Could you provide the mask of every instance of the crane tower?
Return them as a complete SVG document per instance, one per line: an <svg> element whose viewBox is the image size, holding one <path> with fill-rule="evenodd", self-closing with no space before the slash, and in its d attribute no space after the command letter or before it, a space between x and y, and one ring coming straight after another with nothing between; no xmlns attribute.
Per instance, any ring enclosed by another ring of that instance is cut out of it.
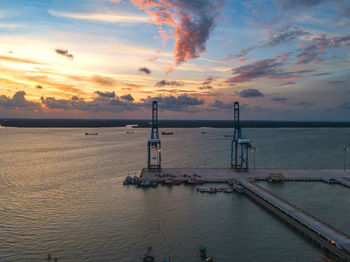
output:
<svg viewBox="0 0 350 262"><path fill-rule="evenodd" d="M231 147L231 167L240 172L247 172L249 169L249 162L248 160L249 150L251 146L249 139L247 139L243 138L242 131L240 125L240 123L239 102L235 101L237 102L234 102L234 130L232 142Z"/></svg>
<svg viewBox="0 0 350 262"><path fill-rule="evenodd" d="M151 136L148 142L148 169L151 171L159 171L161 168L161 142L159 138L158 121L158 105L156 101L152 101L152 123Z"/></svg>

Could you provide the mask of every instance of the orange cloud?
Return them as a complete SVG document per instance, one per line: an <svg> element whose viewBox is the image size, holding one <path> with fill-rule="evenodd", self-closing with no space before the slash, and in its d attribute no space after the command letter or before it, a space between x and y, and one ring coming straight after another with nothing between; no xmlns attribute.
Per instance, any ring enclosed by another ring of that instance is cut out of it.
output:
<svg viewBox="0 0 350 262"><path fill-rule="evenodd" d="M149 61L155 61L159 58L157 56L153 56L155 57L152 57L146 60Z"/></svg>
<svg viewBox="0 0 350 262"><path fill-rule="evenodd" d="M41 64L41 63L31 60L24 59L20 58L11 57L7 56L0 56L0 60L11 62L27 63L30 64L39 64L37 65Z"/></svg>
<svg viewBox="0 0 350 262"><path fill-rule="evenodd" d="M153 17L153 21L155 24L160 26L159 32L162 38L166 40L170 37L174 37L175 39L174 57L176 66L186 61L199 57L200 53L205 52L205 42L209 39L209 35L214 26L214 20L216 16L216 12L221 6L213 1L208 0L186 1L172 0L174 1L160 0L156 2L152 0L129 0L137 7L144 10ZM169 69L167 73L172 72ZM166 26L166 28L162 28L162 26Z"/></svg>

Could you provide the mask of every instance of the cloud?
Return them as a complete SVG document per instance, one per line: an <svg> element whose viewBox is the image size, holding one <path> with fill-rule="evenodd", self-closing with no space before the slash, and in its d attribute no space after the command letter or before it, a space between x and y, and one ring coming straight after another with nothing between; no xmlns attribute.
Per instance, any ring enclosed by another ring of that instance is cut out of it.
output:
<svg viewBox="0 0 350 262"><path fill-rule="evenodd" d="M56 49L55 48L55 52L60 55L64 56L70 59L73 59L74 57L73 55L68 52L68 50L58 49L60 48Z"/></svg>
<svg viewBox="0 0 350 262"><path fill-rule="evenodd" d="M215 99L215 102L209 106L216 108L223 109L233 109L234 105L234 102L225 103L225 102Z"/></svg>
<svg viewBox="0 0 350 262"><path fill-rule="evenodd" d="M33 64L40 65L41 63L31 60L24 59L20 58L11 57L7 56L0 56L0 60L6 61L9 62L13 62L24 63Z"/></svg>
<svg viewBox="0 0 350 262"><path fill-rule="evenodd" d="M337 36L333 37L327 37L326 35L322 35L318 37L314 37L312 40L312 43L316 45L318 49L323 50L326 48L331 48L338 47L343 45L348 46L350 45L350 35Z"/></svg>
<svg viewBox="0 0 350 262"><path fill-rule="evenodd" d="M277 96L270 99L275 102L286 103L288 100L288 98L286 97Z"/></svg>
<svg viewBox="0 0 350 262"><path fill-rule="evenodd" d="M310 107L314 105L314 103L313 102L305 101L301 101L297 103L297 105L306 107Z"/></svg>
<svg viewBox="0 0 350 262"><path fill-rule="evenodd" d="M232 77L225 80L225 83L230 84L228 85L233 86L238 83L242 83L251 81L258 78L267 78L276 80L287 79L291 79L300 78L304 74L315 71L313 69L293 71L284 71L283 68L284 63L280 62L278 58L274 59L270 59L260 60L247 65L242 66L231 69L231 71L235 76Z"/></svg>
<svg viewBox="0 0 350 262"><path fill-rule="evenodd" d="M131 94L129 94L119 97L123 100L132 102L133 100L134 102L134 99Z"/></svg>
<svg viewBox="0 0 350 262"><path fill-rule="evenodd" d="M268 77L275 76L279 70L282 64L281 63L276 61L276 59L268 59L264 60L260 60L256 62L247 65L234 68L231 71L235 76L228 79L225 82L229 84L234 85L237 83L247 82L257 78L264 77Z"/></svg>
<svg viewBox="0 0 350 262"><path fill-rule="evenodd" d="M262 97L264 97L264 94L262 93L257 89L250 88L252 89L245 89L239 92L239 96L243 98Z"/></svg>
<svg viewBox="0 0 350 262"><path fill-rule="evenodd" d="M198 88L201 90L206 90L213 89L213 87L208 85L206 86L202 86Z"/></svg>
<svg viewBox="0 0 350 262"><path fill-rule="evenodd" d="M321 57L320 54L319 50L315 45L311 45L303 48L303 50L298 54L297 55L298 60L297 60L296 64L299 65L307 64L313 62L321 61L325 59L326 58Z"/></svg>
<svg viewBox="0 0 350 262"><path fill-rule="evenodd" d="M155 61L159 58L156 56L154 56L145 60L152 62L153 61Z"/></svg>
<svg viewBox="0 0 350 262"><path fill-rule="evenodd" d="M291 85L293 85L297 83L293 81L285 81L286 82L282 82L280 85L280 86Z"/></svg>
<svg viewBox="0 0 350 262"><path fill-rule="evenodd" d="M148 22L149 19L147 17L138 15L121 15L109 13L75 13L63 12L52 10L47 11L53 16L58 17L62 17L74 19L96 21L108 23L139 23Z"/></svg>
<svg viewBox="0 0 350 262"><path fill-rule="evenodd" d="M318 63L322 61L327 59L326 57L322 56L323 52L322 51L328 48L336 48L342 46L350 46L350 35L337 36L333 37L328 37L325 35L320 35L320 36L312 38L310 44L302 48L300 52L296 55L298 59L296 63L297 65L306 64L313 62L317 64Z"/></svg>
<svg viewBox="0 0 350 262"><path fill-rule="evenodd" d="M211 83L214 79L214 77L212 76L208 76L210 77L206 78L206 80L202 82L202 85L207 85L211 84Z"/></svg>
<svg viewBox="0 0 350 262"><path fill-rule="evenodd" d="M42 89L44 88L40 85L37 85L36 88L38 89Z"/></svg>
<svg viewBox="0 0 350 262"><path fill-rule="evenodd" d="M339 105L339 108L345 110L349 110L350 112L350 101L346 102L344 102Z"/></svg>
<svg viewBox="0 0 350 262"><path fill-rule="evenodd" d="M111 97L99 96L90 101L74 96L69 99L57 99L53 97L41 97L41 102L47 108L53 110L63 110L65 111L76 110L88 112L119 112L140 110L149 109L153 101L156 100L160 106L159 109L163 111L186 112L191 112L195 111L197 106L204 104L204 100L184 94L177 96L158 96L152 97L150 96L138 102L134 102L134 98L129 94L128 95Z"/></svg>
<svg viewBox="0 0 350 262"><path fill-rule="evenodd" d="M283 28L280 30L272 32L270 32L269 36L269 40L267 44L269 46L274 47L282 44L287 43L291 41L307 35L310 35L310 33L300 29L291 29L287 27L288 28Z"/></svg>
<svg viewBox="0 0 350 262"><path fill-rule="evenodd" d="M326 72L324 73L313 74L312 76L323 76L330 75L333 73Z"/></svg>
<svg viewBox="0 0 350 262"><path fill-rule="evenodd" d="M170 81L162 80L158 82L154 85L158 87L167 86L183 86L184 84L183 82L175 81L176 80Z"/></svg>
<svg viewBox="0 0 350 262"><path fill-rule="evenodd" d="M217 61L227 63L233 62L236 59L238 59L238 62L242 63L247 60L247 54L254 49L258 47L259 46L253 46L248 48L242 49L241 50L239 54L237 54L227 53L226 57L224 59L220 59Z"/></svg>
<svg viewBox="0 0 350 262"><path fill-rule="evenodd" d="M99 96L91 101L86 101L85 99L77 97L78 96L74 96L70 99L57 99L53 97L41 97L42 104L46 106L48 109L57 110L57 109L66 111L75 110L91 112L115 112L134 111L139 107L135 104L130 102L123 101L118 97L111 98L107 97Z"/></svg>
<svg viewBox="0 0 350 262"><path fill-rule="evenodd" d="M41 108L40 103L38 103L26 100L25 95L27 94L23 91L17 91L13 96L12 98L2 95L0 97L0 107L15 108L17 108L25 110L41 110Z"/></svg>
<svg viewBox="0 0 350 262"><path fill-rule="evenodd" d="M151 70L145 67L141 67L141 69L140 67L138 71L141 72L143 72L147 74L150 74L151 72Z"/></svg>
<svg viewBox="0 0 350 262"><path fill-rule="evenodd" d="M330 81L326 81L325 84L329 86L338 85L343 85L347 83L347 81L343 80L332 80Z"/></svg>
<svg viewBox="0 0 350 262"><path fill-rule="evenodd" d="M95 75L90 79L91 81L104 86L113 86L117 84L117 81L112 78L105 76L97 75Z"/></svg>
<svg viewBox="0 0 350 262"><path fill-rule="evenodd" d="M159 109L164 111L164 110L180 112L192 112L194 111L196 106L202 105L204 104L204 100L203 99L199 99L196 97L188 96L187 94L183 94L176 97L176 96L169 95L171 96L163 96L149 97L146 99L142 99L143 103L147 105L151 105L151 103L153 100L157 101L159 105Z"/></svg>
<svg viewBox="0 0 350 262"><path fill-rule="evenodd" d="M110 98L114 98L115 97L115 93L114 91L112 92L107 92L95 91L95 93L102 97Z"/></svg>
<svg viewBox="0 0 350 262"><path fill-rule="evenodd" d="M130 0L134 5L144 10L153 17L154 23L160 27L159 32L164 41L173 37L175 38L175 43L174 54L175 64L178 65L186 61L199 57L200 53L205 52L205 44L209 37L210 33L214 28L215 20L218 11L222 6L222 0L193 0L189 1L181 0L161 0L157 1L149 0ZM173 29L167 31L169 27Z"/></svg>
<svg viewBox="0 0 350 262"><path fill-rule="evenodd" d="M282 1L277 1L277 2L281 8L281 9L285 10L294 9L300 9L312 7L320 4L324 2L330 1L328 0L284 0Z"/></svg>

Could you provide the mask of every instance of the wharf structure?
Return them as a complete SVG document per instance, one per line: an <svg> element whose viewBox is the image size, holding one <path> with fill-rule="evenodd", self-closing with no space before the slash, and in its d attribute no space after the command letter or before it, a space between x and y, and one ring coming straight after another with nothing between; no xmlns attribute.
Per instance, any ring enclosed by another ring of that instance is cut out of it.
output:
<svg viewBox="0 0 350 262"><path fill-rule="evenodd" d="M344 170L330 169L283 169L257 168L251 171L249 168L248 154L250 149L254 149L248 139L243 137L239 122L239 102L234 102L234 132L231 147L231 168L161 168L160 153L161 153L158 126L158 108L156 102L152 103L152 127L151 138L148 144L148 168L144 168L141 172L140 176L140 180L144 180L158 182L163 182L169 179L180 182L186 182L189 178L192 180L199 180L204 183L227 183L236 191L244 194L274 214L302 234L316 243L330 254L341 259L341 261L350 261L350 236L343 233L326 223L321 221L308 213L282 199L256 184L256 181L262 180L271 181L320 181L328 183L337 183L346 187L350 188L350 173ZM152 148L155 154L151 154Z"/></svg>

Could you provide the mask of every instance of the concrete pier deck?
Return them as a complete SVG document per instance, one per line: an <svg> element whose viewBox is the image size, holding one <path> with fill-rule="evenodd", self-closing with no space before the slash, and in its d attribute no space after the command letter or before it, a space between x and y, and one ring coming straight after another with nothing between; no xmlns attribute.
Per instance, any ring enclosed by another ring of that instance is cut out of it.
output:
<svg viewBox="0 0 350 262"><path fill-rule="evenodd" d="M140 175L141 179L162 181L172 177L173 180L184 181L193 178L200 180L206 183L219 182L229 182L233 181L243 187L246 195L272 212L299 231L314 241L334 255L341 258L345 261L350 261L350 237L332 227L282 199L269 192L255 183L256 180L269 180L271 174L275 174L282 175L284 181L322 181L328 183L337 183L350 188L350 172L338 169L331 169L327 170L323 169L258 169L247 172L241 173L228 168L163 168L157 172L151 172L147 169L143 169Z"/></svg>
<svg viewBox="0 0 350 262"><path fill-rule="evenodd" d="M329 225L321 221L302 210L296 207L261 187L244 179L239 182L245 189L245 191L249 197L261 204L280 217L288 223L319 244L330 252L343 259L350 261L350 237ZM272 206L275 209L271 209Z"/></svg>

